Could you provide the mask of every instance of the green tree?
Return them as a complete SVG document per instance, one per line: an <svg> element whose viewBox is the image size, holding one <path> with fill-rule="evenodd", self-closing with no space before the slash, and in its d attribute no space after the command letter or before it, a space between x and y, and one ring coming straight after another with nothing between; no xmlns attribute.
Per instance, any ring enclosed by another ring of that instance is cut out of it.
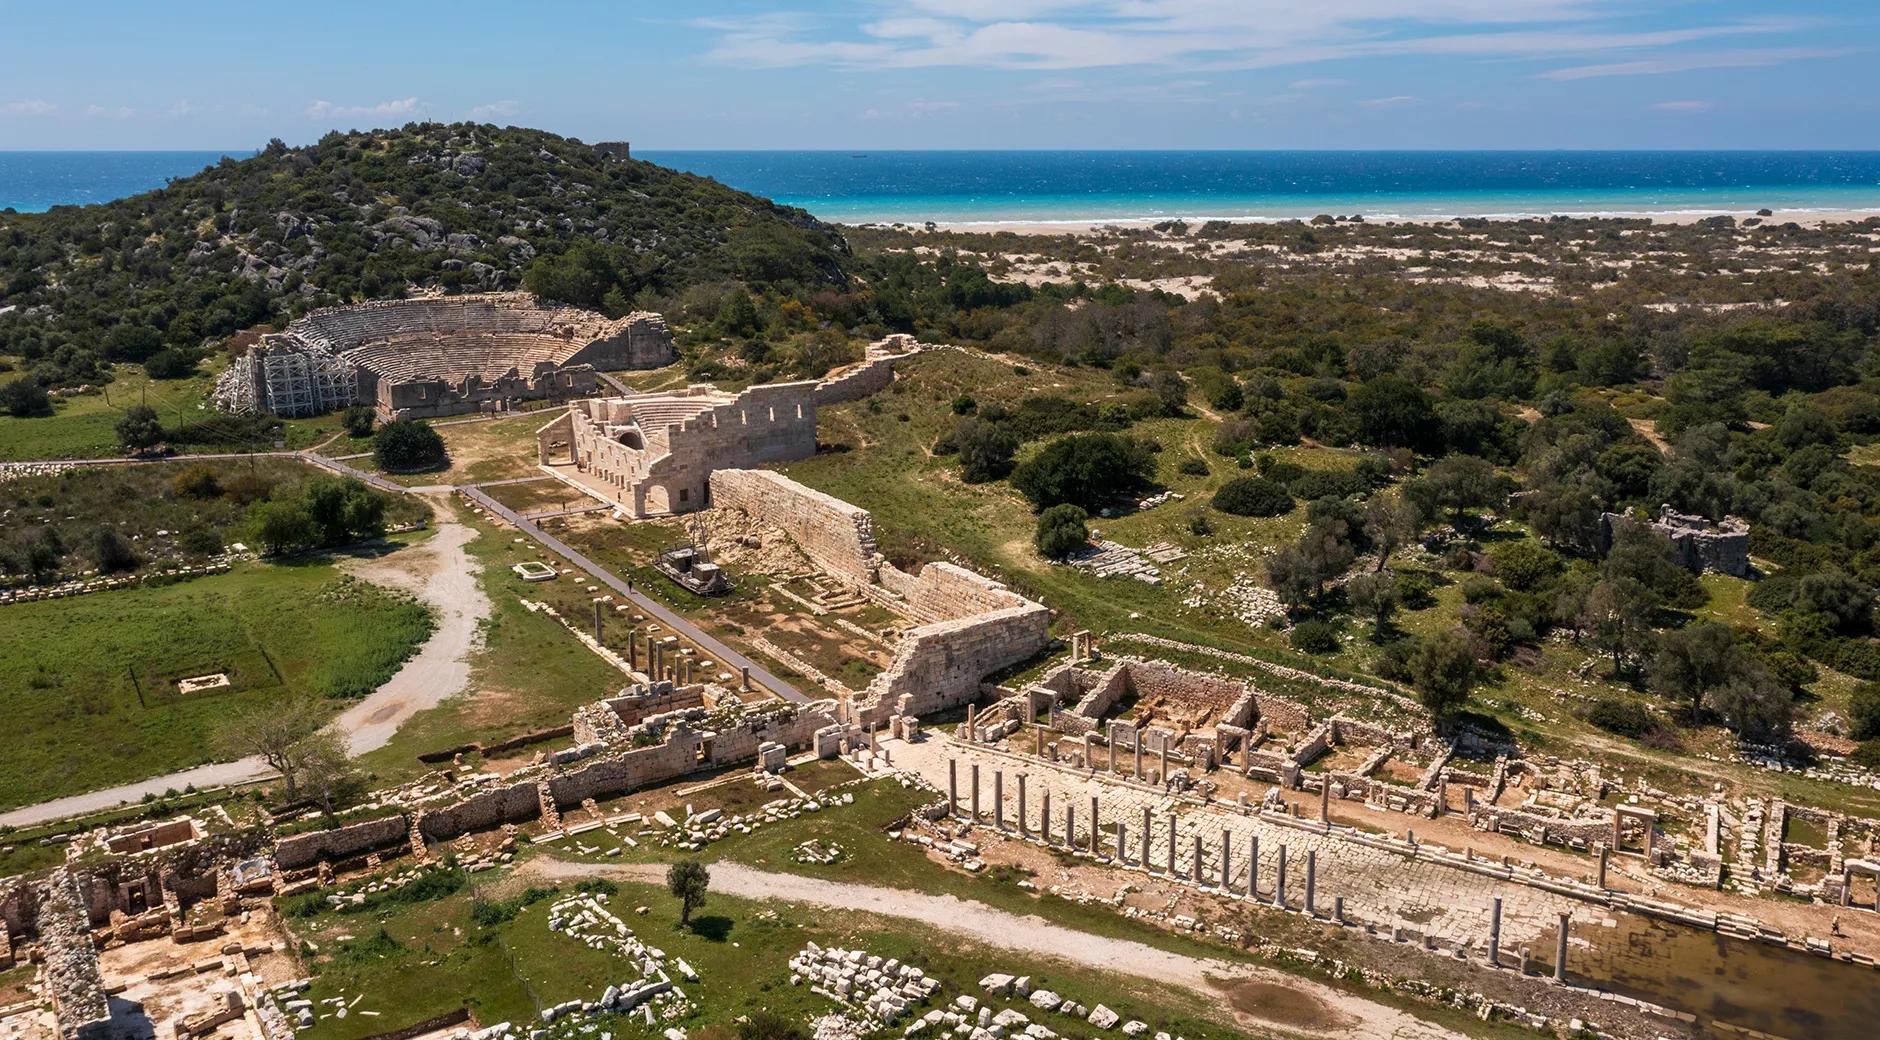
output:
<svg viewBox="0 0 1880 1040"><path fill-rule="evenodd" d="M1659 598L1652 590L1633 578L1619 577L1599 581L1588 593L1580 612L1579 627L1595 648L1611 656L1615 673L1626 674L1631 663L1642 660L1652 647L1653 635L1651 620L1659 606Z"/></svg>
<svg viewBox="0 0 1880 1040"><path fill-rule="evenodd" d="M1400 600L1396 575L1388 571L1377 571L1372 573L1355 575L1345 585L1346 593L1354 609L1372 620L1372 637L1374 641L1381 639Z"/></svg>
<svg viewBox="0 0 1880 1040"><path fill-rule="evenodd" d="M142 452L160 443L165 435L158 416L153 408L140 404L128 408L116 423L116 434L121 447L130 452Z"/></svg>
<svg viewBox="0 0 1880 1040"><path fill-rule="evenodd" d="M95 566L100 573L111 574L135 570L141 564L138 555L128 539L115 529L102 526L93 531L92 544L92 555Z"/></svg>
<svg viewBox="0 0 1880 1040"><path fill-rule="evenodd" d="M1146 487L1154 473L1154 457L1143 443L1111 433L1089 433L1069 435L1052 442L1013 472L1011 482L1038 510L1065 502L1092 510Z"/></svg>
<svg viewBox="0 0 1880 1040"><path fill-rule="evenodd" d="M382 469L395 472L424 470L442 465L446 458L446 447L440 434L431 426L411 420L397 420L381 426L374 437L374 458Z"/></svg>
<svg viewBox="0 0 1880 1040"><path fill-rule="evenodd" d="M1648 670L1650 688L1661 695L1688 702L1690 712L1694 719L1702 708L1707 693L1720 686L1732 675L1748 667L1749 658L1730 629L1716 622L1700 621L1663 633Z"/></svg>
<svg viewBox="0 0 1880 1040"><path fill-rule="evenodd" d="M1455 524L1460 527L1464 521L1466 510L1495 506L1506 498L1509 488L1508 483L1487 460L1472 455L1450 455L1433 464L1422 479L1434 503L1451 509Z"/></svg>
<svg viewBox="0 0 1880 1040"><path fill-rule="evenodd" d="M1467 632L1458 628L1440 631L1417 642L1407 661L1408 675L1424 706L1440 724L1446 723L1465 703L1479 679L1479 668Z"/></svg>
<svg viewBox="0 0 1880 1040"><path fill-rule="evenodd" d="M1429 396L1423 389L1401 375L1386 373L1361 384L1348 396L1347 409L1357 424L1359 439L1366 444L1388 447L1407 447L1421 452L1435 448L1440 438L1440 428Z"/></svg>
<svg viewBox="0 0 1880 1040"><path fill-rule="evenodd" d="M675 863L670 867L667 876L668 892L681 901L681 926L689 926L691 914L704 904L710 879L708 869L696 859L686 859Z"/></svg>
<svg viewBox="0 0 1880 1040"><path fill-rule="evenodd" d="M1748 667L1724 678L1720 684L1706 692L1705 706L1742 739L1761 742L1782 738L1788 734L1792 723L1794 696L1790 689L1775 679L1757 662L1752 661Z"/></svg>
<svg viewBox="0 0 1880 1040"><path fill-rule="evenodd" d="M294 499L273 499L255 502L249 509L247 520L253 539L261 543L268 555L278 555L318 544L319 529L308 512L304 502Z"/></svg>
<svg viewBox="0 0 1880 1040"><path fill-rule="evenodd" d="M1018 445L1017 439L1000 424L979 418L965 417L955 424L952 440L960 458L963 480L969 483L983 483L1002 478L1012 471L1014 458Z"/></svg>
<svg viewBox="0 0 1880 1040"><path fill-rule="evenodd" d="M341 417L341 425L350 437L363 438L371 435L376 417L374 409L366 405L353 405L344 410Z"/></svg>
<svg viewBox="0 0 1880 1040"><path fill-rule="evenodd" d="M1531 541L1523 539L1496 544L1488 553L1496 575L1508 588L1520 591L1528 591L1537 588L1560 572L1563 565L1559 555Z"/></svg>
<svg viewBox="0 0 1880 1040"><path fill-rule="evenodd" d="M1038 517L1033 541L1040 554L1048 559L1062 560L1089 544L1089 535L1086 523L1088 515L1083 508L1068 503L1046 508Z"/></svg>
<svg viewBox="0 0 1880 1040"><path fill-rule="evenodd" d="M1554 546L1585 553L1596 552L1602 538L1601 508L1591 492L1576 484L1544 483L1533 488L1521 498L1521 508L1529 524L1535 532Z"/></svg>
<svg viewBox="0 0 1880 1040"><path fill-rule="evenodd" d="M1851 694L1849 711L1850 735L1853 739L1866 741L1880 736L1880 682L1865 682L1856 687Z"/></svg>
<svg viewBox="0 0 1880 1040"><path fill-rule="evenodd" d="M0 407L9 416L15 418L29 418L49 416L54 413L51 397L43 383L31 374L0 385Z"/></svg>

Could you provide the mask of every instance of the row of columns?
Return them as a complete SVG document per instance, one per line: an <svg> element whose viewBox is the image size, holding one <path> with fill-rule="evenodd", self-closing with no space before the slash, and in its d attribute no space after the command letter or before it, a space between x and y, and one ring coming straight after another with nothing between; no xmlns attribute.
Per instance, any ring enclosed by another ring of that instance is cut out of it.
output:
<svg viewBox="0 0 1880 1040"><path fill-rule="evenodd" d="M625 659L629 668L639 669L653 682L672 681L681 685L690 685L694 679L694 659L688 652L670 656L665 645L656 641L650 632L645 637L644 667L640 662L640 633L637 627L628 627ZM596 644L604 646L603 635L604 598L595 598L592 602L592 634ZM752 688L749 666L740 668L742 688L748 692Z"/></svg>
<svg viewBox="0 0 1880 1040"><path fill-rule="evenodd" d="M1223 827L1220 833L1216 875L1219 891L1232 894L1233 862L1231 829ZM1486 959L1491 967L1501 968L1502 897L1492 898ZM1283 841L1277 847L1274 890L1270 901L1276 908L1289 909L1287 886L1289 847ZM1317 850L1306 850L1302 912L1317 917ZM1553 979L1565 983L1571 914L1559 913ZM1090 819L1081 843L1092 857L1102 856L1102 832L1099 797L1090 797ZM1262 900L1257 886L1262 853L1258 834L1249 835L1246 851L1249 878L1244 891L1245 898ZM1137 866L1152 872L1152 811L1146 806L1141 809ZM1178 867L1179 828L1176 814L1166 815L1166 875L1182 877ZM1200 886L1206 884L1204 836L1198 831L1191 836L1190 879ZM1027 774L1017 773L1017 830L1021 837L1030 838ZM993 827L1005 831L1003 770L993 771ZM1066 804L1063 811L1062 845L1072 849L1080 847L1076 807ZM957 759L948 759L948 808L950 816L961 816ZM984 820L979 796L980 786L979 764L970 765L970 819L976 823ZM1051 792L1041 791L1040 838L1048 845L1053 845ZM1115 858L1120 864L1129 862L1127 826L1120 820L1113 822ZM1340 896L1333 898L1332 920L1345 924L1344 899ZM1520 952L1520 970L1527 975L1531 956L1525 947Z"/></svg>

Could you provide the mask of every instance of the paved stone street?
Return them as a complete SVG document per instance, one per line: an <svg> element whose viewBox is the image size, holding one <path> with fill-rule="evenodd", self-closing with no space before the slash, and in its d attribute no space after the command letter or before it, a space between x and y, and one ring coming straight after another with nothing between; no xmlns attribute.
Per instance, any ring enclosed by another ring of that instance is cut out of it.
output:
<svg viewBox="0 0 1880 1040"><path fill-rule="evenodd" d="M995 785L1003 788L1003 819L1008 833L1018 833L1019 773L1025 773L1026 829L1037 837L1047 794L1051 813L1049 832L1054 843L1063 845L1068 810L1079 850L1088 848L1091 799L1098 798L1102 852L1114 857L1117 824L1124 829L1124 864L1139 869L1142 859L1142 828L1145 809L1150 822L1149 867L1159 875L1169 870L1171 812L1174 816L1175 875L1189 880L1195 877L1195 838L1201 838L1201 879L1209 887L1219 887L1223 830L1227 835L1230 890L1244 895L1253 843L1258 839L1258 894L1267 903L1275 898L1282 847L1285 851L1285 903L1296 911L1305 905L1308 853L1316 858L1314 905L1320 916L1330 917L1336 898L1343 897L1346 919L1388 934L1397 925L1413 936L1429 935L1440 944L1467 946L1475 957L1486 953L1493 898L1503 898L1501 950L1510 963L1524 944L1540 959L1551 962L1559 912L1571 912L1580 929L1612 924L1609 912L1565 896L1360 844L1334 833L1296 827L1234 805L1196 806L1134 784L1029 756L1022 759L932 733L922 742L884 741L895 767L915 772L944 793L948 788L948 760L957 761L961 814L971 813L972 766L979 766L981 821L993 825Z"/></svg>

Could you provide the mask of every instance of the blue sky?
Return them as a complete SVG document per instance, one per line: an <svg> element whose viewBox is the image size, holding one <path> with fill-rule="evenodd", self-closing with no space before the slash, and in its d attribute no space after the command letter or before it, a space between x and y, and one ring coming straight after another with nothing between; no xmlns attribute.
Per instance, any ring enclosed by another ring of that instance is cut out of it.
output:
<svg viewBox="0 0 1880 1040"><path fill-rule="evenodd" d="M303 144L331 128L386 126L421 118L527 124L591 140L626 139L642 150L700 148L1880 148L1880 7L1871 2L1751 3L1730 0L680 0L668 3L317 2L313 3L0 3L0 148L255 148L272 136Z"/></svg>

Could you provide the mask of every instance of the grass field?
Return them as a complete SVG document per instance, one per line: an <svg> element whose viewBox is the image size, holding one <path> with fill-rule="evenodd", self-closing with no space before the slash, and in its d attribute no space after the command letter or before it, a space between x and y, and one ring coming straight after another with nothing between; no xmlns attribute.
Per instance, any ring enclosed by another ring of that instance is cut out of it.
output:
<svg viewBox="0 0 1880 1040"><path fill-rule="evenodd" d="M66 550L62 566L70 573L93 566L91 540L99 528L111 528L131 541L143 569L205 560L229 544L248 537L246 493L239 500L227 490L240 483L255 483L253 493L279 497L324 471L293 458L251 458L243 459L163 462L67 469L55 475L23 477L0 485L0 509L5 509L8 527L31 535L50 528ZM387 523L395 526L424 519L429 510L417 497L372 492L385 503ZM173 485L181 473L203 469L215 475L225 492L208 498L193 498L179 492Z"/></svg>
<svg viewBox="0 0 1880 1040"><path fill-rule="evenodd" d="M468 484L538 475L535 431L555 417L556 411L541 411L484 421L442 421L433 424L445 441L448 454L447 468L416 473L386 474L391 479L406 486L421 486L441 484Z"/></svg>
<svg viewBox="0 0 1880 1040"><path fill-rule="evenodd" d="M206 401L220 363L214 360L202 364L199 375L181 380L150 380L139 366L121 365L114 369L114 379L101 392L54 399L55 415L24 420L0 415L0 460L11 461L40 459L107 457L120 454L114 426L125 409L140 403L149 403L167 426L208 415Z"/></svg>
<svg viewBox="0 0 1880 1040"><path fill-rule="evenodd" d="M229 573L171 585L131 589L0 607L0 713L12 726L13 737L0 747L0 807L10 807L156 775L218 758L211 734L229 713L260 707L291 694L368 690L388 678L430 631L429 614L420 604L340 575L329 558L311 557L284 564L246 564ZM174 678L229 670L231 687L185 696L176 692Z"/></svg>

